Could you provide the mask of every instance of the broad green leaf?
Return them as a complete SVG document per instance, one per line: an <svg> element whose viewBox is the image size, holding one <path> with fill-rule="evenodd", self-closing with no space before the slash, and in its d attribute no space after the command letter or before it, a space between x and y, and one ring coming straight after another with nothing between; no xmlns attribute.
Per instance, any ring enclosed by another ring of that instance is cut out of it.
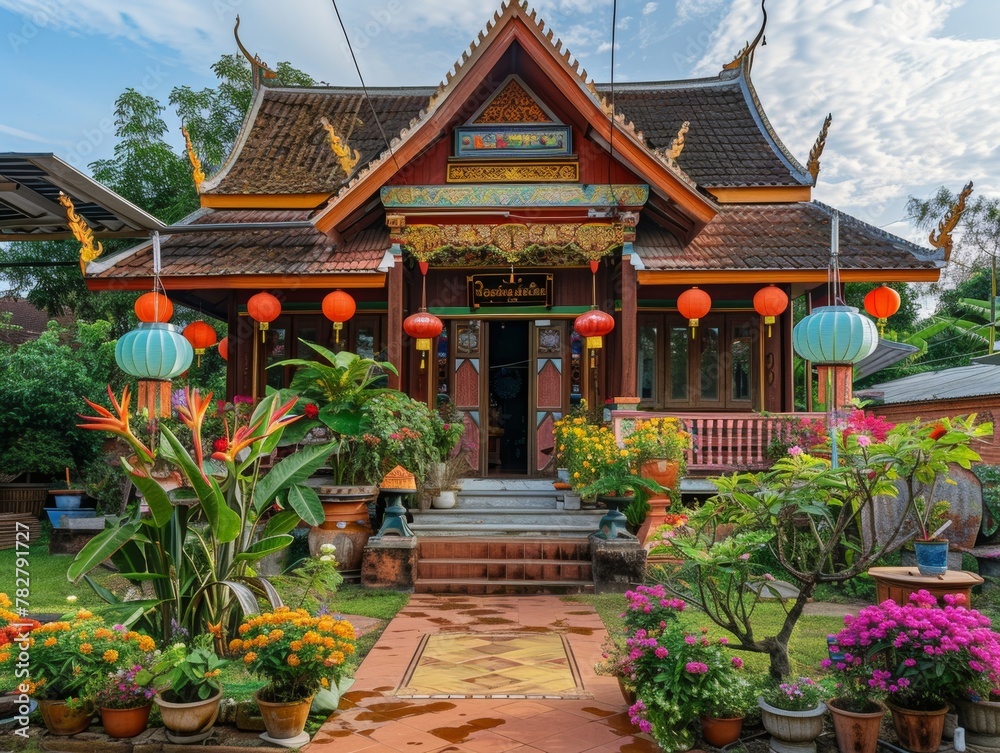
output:
<svg viewBox="0 0 1000 753"><path fill-rule="evenodd" d="M281 534L290 533L298 524L300 520L300 516L293 510L282 510L268 519L263 534L264 538Z"/></svg>
<svg viewBox="0 0 1000 753"><path fill-rule="evenodd" d="M75 583L79 582L80 578L108 560L116 552L131 539L141 526L141 521L133 520L119 527L106 529L93 538L84 546L70 565L67 571L67 577L70 582Z"/></svg>
<svg viewBox="0 0 1000 753"><path fill-rule="evenodd" d="M272 608L276 608L284 604L278 592L267 578L259 577L243 577L239 579L261 593L268 601Z"/></svg>
<svg viewBox="0 0 1000 753"><path fill-rule="evenodd" d="M322 504L315 489L301 484L295 484L288 489L288 504L305 522L312 526L320 525L326 520Z"/></svg>
<svg viewBox="0 0 1000 753"><path fill-rule="evenodd" d="M174 507L165 490L156 481L149 477L136 475L127 461L123 459L122 464L129 473L132 482L142 495L149 507L152 518L157 528L165 525L172 515Z"/></svg>
<svg viewBox="0 0 1000 753"><path fill-rule="evenodd" d="M219 582L228 587L232 592L239 603L244 615L249 615L258 614L260 610L256 597L251 589L247 586L232 580L224 580Z"/></svg>
<svg viewBox="0 0 1000 753"><path fill-rule="evenodd" d="M234 557L234 562L244 561L251 562L258 560L265 556L283 549L290 545L293 540L293 536L286 534L282 534L262 539Z"/></svg>
<svg viewBox="0 0 1000 753"><path fill-rule="evenodd" d="M298 451L278 462L258 483L254 492L254 511L259 515L268 505L272 503L279 492L290 485L303 481L324 465L332 450L332 444L313 445Z"/></svg>

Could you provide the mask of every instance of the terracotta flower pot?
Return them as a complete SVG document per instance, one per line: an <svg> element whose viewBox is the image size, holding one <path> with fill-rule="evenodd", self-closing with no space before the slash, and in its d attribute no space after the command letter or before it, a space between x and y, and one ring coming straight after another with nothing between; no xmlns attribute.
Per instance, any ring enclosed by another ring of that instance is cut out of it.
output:
<svg viewBox="0 0 1000 753"><path fill-rule="evenodd" d="M831 714L838 746L840 753L875 753L878 742L878 737L882 719L887 711L881 706L878 711L866 713L851 712L838 707L839 699L832 699L827 703Z"/></svg>
<svg viewBox="0 0 1000 753"><path fill-rule="evenodd" d="M742 731L744 719L740 717L725 718L702 716L700 719L703 739L713 747L721 748L737 741Z"/></svg>
<svg viewBox="0 0 1000 753"><path fill-rule="evenodd" d="M201 742L209 736L218 716L222 692L221 688L218 693L203 701L184 703L167 701L159 693L153 698L159 708L168 740L175 743L184 744Z"/></svg>
<svg viewBox="0 0 1000 753"><path fill-rule="evenodd" d="M260 709L268 735L274 739L283 739L294 738L302 733L309 714L310 707L313 699L312 695L305 699L289 702L269 702L260 699L261 689L253 695Z"/></svg>
<svg viewBox="0 0 1000 753"><path fill-rule="evenodd" d="M360 570L362 562L364 548L373 532L367 505L378 498L378 488L370 486L339 487L320 487L319 494L324 509L325 521L319 526L310 528L308 536L309 549L311 556L317 556L323 544L335 544L339 570Z"/></svg>
<svg viewBox="0 0 1000 753"><path fill-rule="evenodd" d="M663 459L652 459L642 464L641 469L641 475L656 482L665 489L671 489L676 482L679 469L679 462Z"/></svg>
<svg viewBox="0 0 1000 753"><path fill-rule="evenodd" d="M913 753L936 753L941 743L945 719L948 709L947 705L932 711L919 711L902 708L888 701L887 705L892 712L892 720L900 745Z"/></svg>
<svg viewBox="0 0 1000 753"><path fill-rule="evenodd" d="M151 703L141 707L128 709L113 709L101 708L101 720L105 731L110 737L119 738L129 738L137 736L146 730L152 705Z"/></svg>
<svg viewBox="0 0 1000 753"><path fill-rule="evenodd" d="M51 734L64 736L76 734L85 731L89 726L94 711L89 707L79 708L70 708L65 700L52 700L40 699L37 704L46 727Z"/></svg>

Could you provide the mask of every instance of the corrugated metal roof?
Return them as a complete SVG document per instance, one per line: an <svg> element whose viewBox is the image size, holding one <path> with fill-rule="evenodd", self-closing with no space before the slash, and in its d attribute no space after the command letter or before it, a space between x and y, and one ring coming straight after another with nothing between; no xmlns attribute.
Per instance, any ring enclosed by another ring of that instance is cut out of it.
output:
<svg viewBox="0 0 1000 753"><path fill-rule="evenodd" d="M887 404L898 403L923 402L938 400L957 399L1000 394L1000 365L974 364L969 366L965 366L926 372L871 386L866 392L882 392L882 401Z"/></svg>

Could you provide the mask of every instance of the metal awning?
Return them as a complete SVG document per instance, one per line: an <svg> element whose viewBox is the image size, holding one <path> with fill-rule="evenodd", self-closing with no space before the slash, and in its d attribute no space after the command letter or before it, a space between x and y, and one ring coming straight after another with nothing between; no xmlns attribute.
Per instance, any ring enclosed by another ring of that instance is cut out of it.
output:
<svg viewBox="0 0 1000 753"><path fill-rule="evenodd" d="M67 223L66 211L59 203L59 192L65 193L72 199L77 213L85 219L98 240L117 237L130 238L148 237L153 230L164 230L164 224L151 215L50 153L22 153L0 152L0 241L31 240L59 240L73 237Z"/></svg>
<svg viewBox="0 0 1000 753"><path fill-rule="evenodd" d="M875 351L871 354L854 365L854 378L859 379L889 367L915 354L920 349L908 344L879 338Z"/></svg>

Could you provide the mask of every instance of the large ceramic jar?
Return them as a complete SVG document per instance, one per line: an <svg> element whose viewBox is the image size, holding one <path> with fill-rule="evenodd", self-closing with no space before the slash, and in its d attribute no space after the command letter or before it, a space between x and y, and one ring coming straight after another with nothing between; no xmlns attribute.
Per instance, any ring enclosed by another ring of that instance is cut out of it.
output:
<svg viewBox="0 0 1000 753"><path fill-rule="evenodd" d="M843 753L875 753L878 743L878 737L882 719L887 710L879 704L875 711L865 712L855 712L846 710L839 707L840 699L834 698L827 703L833 722L838 748Z"/></svg>
<svg viewBox="0 0 1000 753"><path fill-rule="evenodd" d="M185 703L167 701L160 693L153 698L160 711L168 740L174 743L184 744L200 742L208 738L217 719L222 693L221 689L215 695L205 700Z"/></svg>

